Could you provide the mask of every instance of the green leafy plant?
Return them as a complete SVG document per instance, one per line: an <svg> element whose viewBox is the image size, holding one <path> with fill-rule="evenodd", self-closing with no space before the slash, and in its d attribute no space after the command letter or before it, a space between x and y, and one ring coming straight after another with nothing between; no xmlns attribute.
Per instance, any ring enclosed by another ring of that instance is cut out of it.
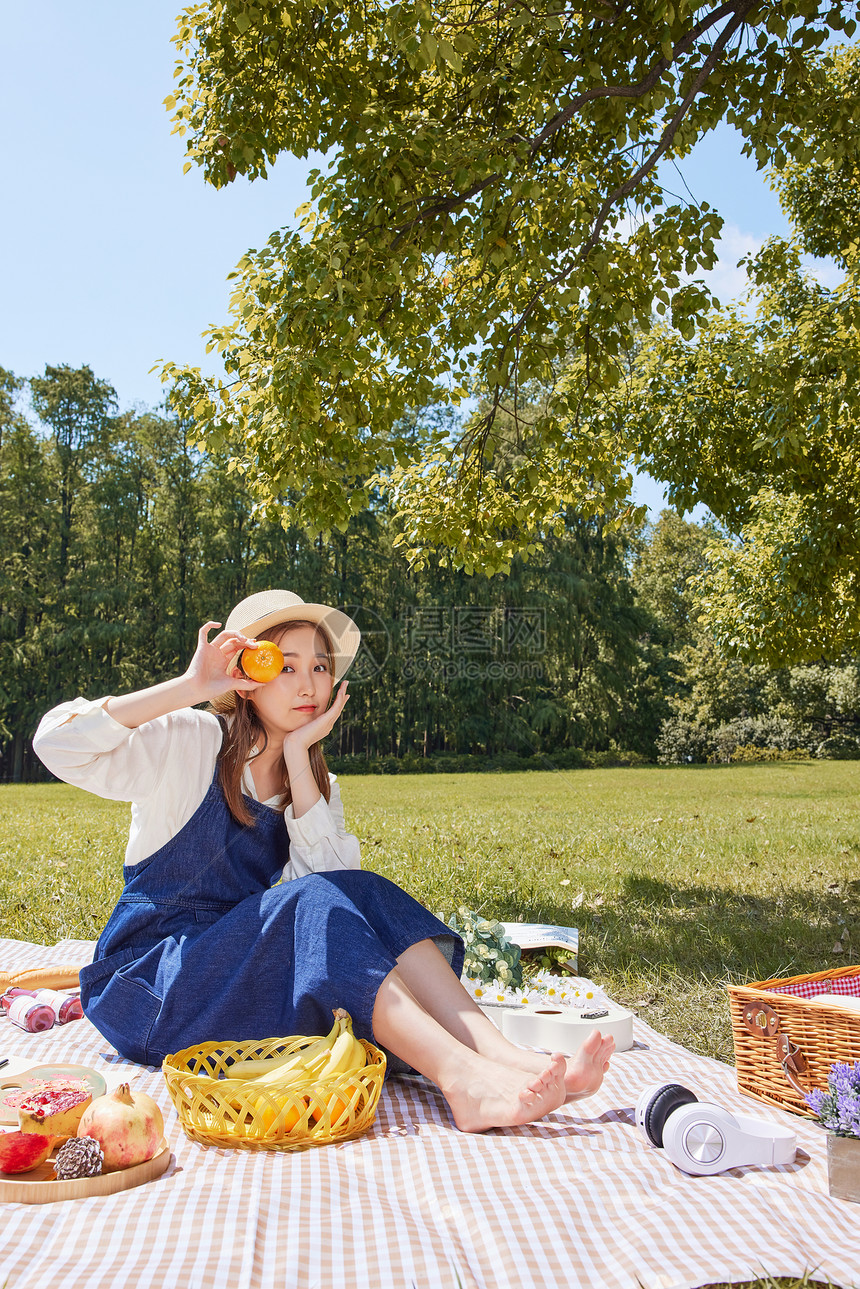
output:
<svg viewBox="0 0 860 1289"><path fill-rule="evenodd" d="M823 740L816 749L816 755L821 759L854 760L860 758L860 743L857 739L846 734L835 734Z"/></svg>
<svg viewBox="0 0 860 1289"><path fill-rule="evenodd" d="M487 983L498 981L509 987L519 988L522 984L521 948L512 942L505 932L501 923L461 906L447 921L448 926L463 938L465 945L464 973L469 977Z"/></svg>
<svg viewBox="0 0 860 1289"><path fill-rule="evenodd" d="M526 965L538 970L543 970L557 974L561 973L575 975L577 971L577 959L570 949L563 949L550 946L529 954Z"/></svg>

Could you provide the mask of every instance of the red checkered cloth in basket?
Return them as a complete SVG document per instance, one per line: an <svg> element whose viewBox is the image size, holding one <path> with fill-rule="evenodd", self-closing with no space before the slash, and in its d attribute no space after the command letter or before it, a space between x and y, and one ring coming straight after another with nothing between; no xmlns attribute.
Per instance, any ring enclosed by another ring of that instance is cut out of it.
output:
<svg viewBox="0 0 860 1289"><path fill-rule="evenodd" d="M823 994L831 993L837 995L860 997L860 973L852 976L796 982L771 988L767 992L787 994L807 999Z"/></svg>

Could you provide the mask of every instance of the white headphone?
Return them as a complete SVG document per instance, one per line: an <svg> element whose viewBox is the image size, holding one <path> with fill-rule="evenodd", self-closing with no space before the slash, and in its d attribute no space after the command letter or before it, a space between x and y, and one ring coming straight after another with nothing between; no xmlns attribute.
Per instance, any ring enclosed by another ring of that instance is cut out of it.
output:
<svg viewBox="0 0 860 1289"><path fill-rule="evenodd" d="M663 1149L670 1160L681 1170L691 1175L713 1175L730 1168L750 1165L769 1166L791 1164L796 1155L796 1134L789 1129L761 1119L735 1115L716 1104L699 1102L694 1093L680 1084L650 1084L639 1096L635 1111L636 1123L654 1147Z"/></svg>

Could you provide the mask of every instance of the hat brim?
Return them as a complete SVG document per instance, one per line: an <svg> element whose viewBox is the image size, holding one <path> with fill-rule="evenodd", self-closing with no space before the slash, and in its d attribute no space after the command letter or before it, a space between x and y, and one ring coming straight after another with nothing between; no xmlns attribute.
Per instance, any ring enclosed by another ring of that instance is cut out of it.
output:
<svg viewBox="0 0 860 1289"><path fill-rule="evenodd" d="M338 682L343 679L353 662L360 646L361 632L352 619L340 610L320 604L301 603L294 606L280 608L247 623L233 623L231 627L253 638L264 638L267 631L274 627L293 621L309 621L324 628L331 641L334 659L334 681ZM240 649L231 661L230 667L239 667Z"/></svg>

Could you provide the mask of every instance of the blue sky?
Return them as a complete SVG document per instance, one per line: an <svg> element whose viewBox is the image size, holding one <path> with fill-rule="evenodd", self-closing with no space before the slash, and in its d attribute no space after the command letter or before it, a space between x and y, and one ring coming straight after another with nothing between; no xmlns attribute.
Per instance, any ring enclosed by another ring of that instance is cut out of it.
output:
<svg viewBox="0 0 860 1289"><path fill-rule="evenodd" d="M172 134L162 101L173 87L176 0L148 0L144 6L94 0L78 5L42 0L37 24L28 5L7 6L4 11L4 73L0 87L4 142L5 196L0 208L3 261L0 316L0 364L22 376L35 375L48 363L87 364L116 387L122 407L158 402L162 387L149 370L160 357L207 366L200 334L207 325L227 318L227 275L246 249L261 245L273 229L293 222L295 208L306 199L305 176L313 162L281 158L267 182L238 180L221 191L208 188L196 168L182 176L183 143ZM710 277L717 294L727 300L742 288L736 261L770 234L787 231L778 202L751 161L741 156L738 135L723 127L704 140L683 166L683 179L696 198L714 204L726 220L720 263ZM661 501L658 487L645 480L638 487L640 499L653 506Z"/></svg>

